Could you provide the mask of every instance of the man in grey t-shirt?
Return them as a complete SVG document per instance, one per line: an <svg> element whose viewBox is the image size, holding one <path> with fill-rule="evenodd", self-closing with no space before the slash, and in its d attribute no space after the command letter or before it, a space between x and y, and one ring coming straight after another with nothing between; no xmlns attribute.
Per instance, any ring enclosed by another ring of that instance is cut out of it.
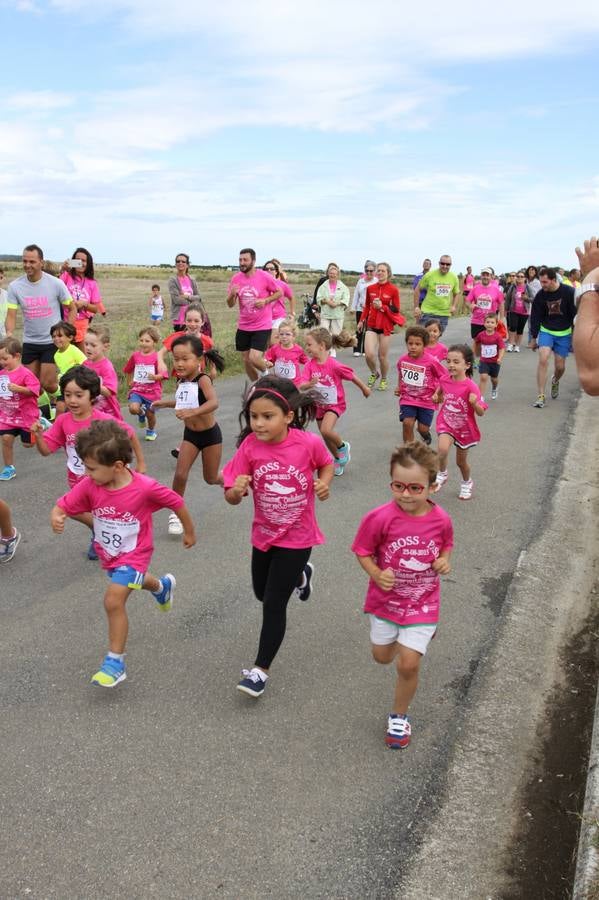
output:
<svg viewBox="0 0 599 900"><path fill-rule="evenodd" d="M22 361L39 379L43 389L52 394L58 390L57 371L54 361L56 349L50 334L50 328L62 319L62 306L68 308L69 320L73 325L76 314L76 308L64 283L58 279L43 272L43 251L36 245L28 245L23 252L23 268L26 274L10 283L8 290L8 307L5 326L7 335L12 337L16 324L17 309L21 309L23 316L23 352Z"/></svg>

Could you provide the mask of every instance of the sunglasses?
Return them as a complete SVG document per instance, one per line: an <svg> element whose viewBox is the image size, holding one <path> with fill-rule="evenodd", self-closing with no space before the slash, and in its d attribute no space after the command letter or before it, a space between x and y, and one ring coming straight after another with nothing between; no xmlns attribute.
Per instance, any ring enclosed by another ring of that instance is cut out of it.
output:
<svg viewBox="0 0 599 900"><path fill-rule="evenodd" d="M398 493L404 493L407 489L410 494L415 495L421 495L425 489L424 485L416 483L405 483L397 481L393 481L389 483L392 490Z"/></svg>

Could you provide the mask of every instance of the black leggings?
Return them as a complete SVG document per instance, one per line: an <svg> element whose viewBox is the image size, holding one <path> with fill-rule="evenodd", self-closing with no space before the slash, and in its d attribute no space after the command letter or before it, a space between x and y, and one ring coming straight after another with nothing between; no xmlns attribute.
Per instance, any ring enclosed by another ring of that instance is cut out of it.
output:
<svg viewBox="0 0 599 900"><path fill-rule="evenodd" d="M266 552L253 548L251 569L253 590L256 596L263 604L263 619L255 666L268 670L283 641L286 628L286 608L292 593L301 580L302 574L311 553L311 548L292 549L273 546Z"/></svg>
<svg viewBox="0 0 599 900"><path fill-rule="evenodd" d="M508 316L508 327L510 331L515 332L519 335L523 334L528 316L509 311Z"/></svg>
<svg viewBox="0 0 599 900"><path fill-rule="evenodd" d="M360 332L356 330L357 344L354 349L357 352L364 353L365 326ZM362 311L356 310L356 326L359 324L362 313Z"/></svg>

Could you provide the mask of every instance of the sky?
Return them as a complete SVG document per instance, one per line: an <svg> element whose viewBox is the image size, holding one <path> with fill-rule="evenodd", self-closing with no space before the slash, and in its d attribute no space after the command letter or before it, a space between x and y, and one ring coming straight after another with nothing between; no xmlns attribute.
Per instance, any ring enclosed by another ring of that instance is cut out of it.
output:
<svg viewBox="0 0 599 900"><path fill-rule="evenodd" d="M90 249L96 261L147 264L173 261L177 252L189 252L193 264L236 264L239 248L254 246L260 263L270 257L320 268L335 260L342 268L361 269L365 258L388 261L396 272L418 272L423 258L451 253L456 271L490 265L500 272L533 262L575 266L574 247L599 230L599 93L596 86L599 7L584 0L549 5L543 0L504 0L500 5L462 0L405 4L396 0L301 0L219 0L101 0L0 0L3 93L0 108L0 253L20 253L25 243L39 243L49 259L64 260L79 244Z"/></svg>

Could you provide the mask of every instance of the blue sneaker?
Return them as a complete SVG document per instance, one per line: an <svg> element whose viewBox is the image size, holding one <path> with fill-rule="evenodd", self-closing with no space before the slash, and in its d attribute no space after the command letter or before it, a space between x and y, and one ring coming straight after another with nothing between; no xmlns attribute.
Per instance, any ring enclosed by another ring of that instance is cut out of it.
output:
<svg viewBox="0 0 599 900"><path fill-rule="evenodd" d="M93 561L98 561L98 556L94 544L94 538L92 537L87 553L87 559Z"/></svg>
<svg viewBox="0 0 599 900"><path fill-rule="evenodd" d="M237 689L255 698L259 697L264 693L266 682L268 675L260 669L255 667L250 670L242 669L242 678L237 685Z"/></svg>
<svg viewBox="0 0 599 900"><path fill-rule="evenodd" d="M12 465L6 465L0 472L0 481L6 481L10 480L16 476L16 468Z"/></svg>
<svg viewBox="0 0 599 900"><path fill-rule="evenodd" d="M157 438L157 432L149 429L146 430L145 439L147 441L155 441Z"/></svg>
<svg viewBox="0 0 599 900"><path fill-rule="evenodd" d="M152 593L161 610L165 612L171 610L174 598L174 593L176 585L176 578L171 574L165 574L160 580L163 588L157 593Z"/></svg>
<svg viewBox="0 0 599 900"><path fill-rule="evenodd" d="M307 601L311 595L313 587L314 565L309 561L304 568L302 580L303 584L299 585L296 589L298 596L301 601Z"/></svg>
<svg viewBox="0 0 599 900"><path fill-rule="evenodd" d="M0 537L0 563L4 563L10 561L14 556L21 539L21 535L15 527L14 529L14 535L10 538L4 538Z"/></svg>
<svg viewBox="0 0 599 900"><path fill-rule="evenodd" d="M52 423L50 420L42 416L40 416L39 421L44 431L48 430L51 427Z"/></svg>
<svg viewBox="0 0 599 900"><path fill-rule="evenodd" d="M139 414L138 417L138 421L139 427L144 428L146 427L146 419L145 410Z"/></svg>
<svg viewBox="0 0 599 900"><path fill-rule="evenodd" d="M334 476L339 476L343 475L344 471L344 466L338 459L334 459Z"/></svg>
<svg viewBox="0 0 599 900"><path fill-rule="evenodd" d="M113 688L127 678L126 669L124 661L116 659L107 655L104 659L100 668L93 676L91 680L92 684L108 688Z"/></svg>
<svg viewBox="0 0 599 900"><path fill-rule="evenodd" d="M351 459L351 446L349 442L344 441L341 448L338 448L338 462L344 467L348 464Z"/></svg>
<svg viewBox="0 0 599 900"><path fill-rule="evenodd" d="M390 714L388 718L388 724L385 742L388 747L392 749L403 749L409 745L411 737L411 725L407 716L396 714Z"/></svg>

